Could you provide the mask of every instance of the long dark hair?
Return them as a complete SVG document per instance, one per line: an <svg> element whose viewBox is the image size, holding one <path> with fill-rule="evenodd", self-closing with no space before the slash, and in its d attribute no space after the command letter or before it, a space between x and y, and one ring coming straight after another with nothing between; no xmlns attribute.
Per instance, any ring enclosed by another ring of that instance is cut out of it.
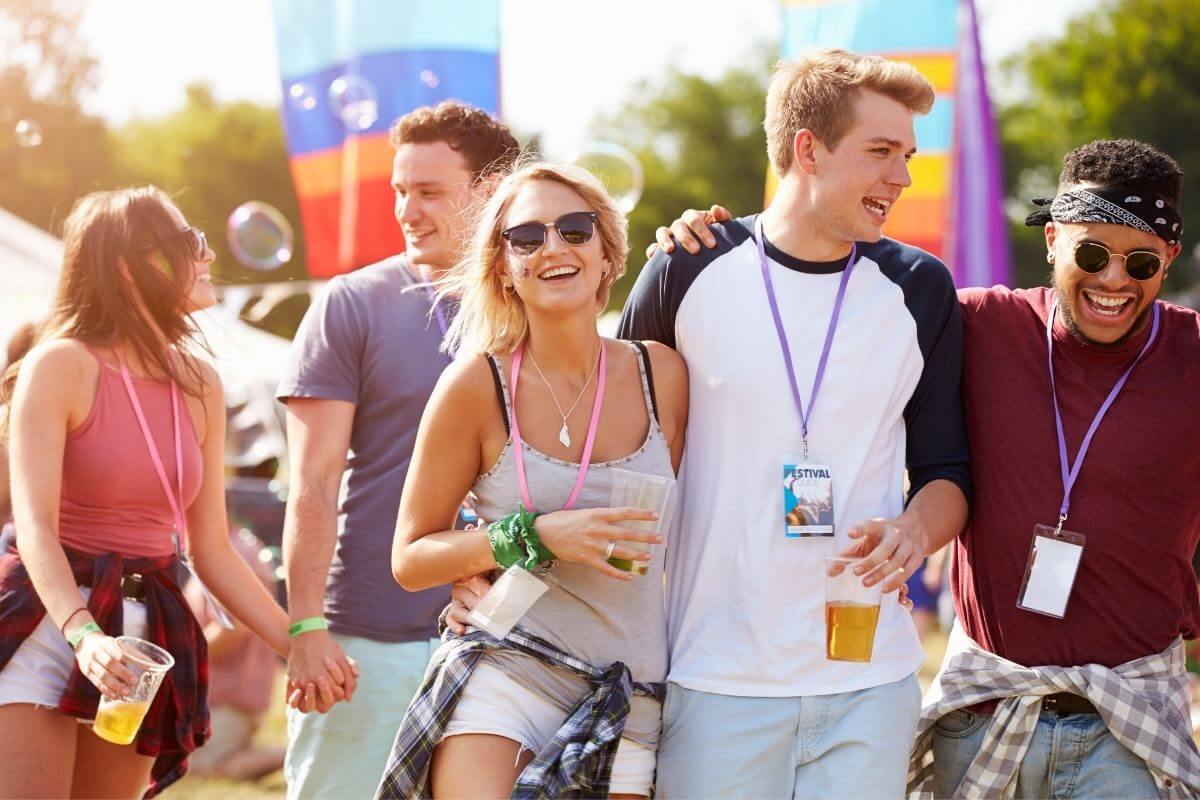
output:
<svg viewBox="0 0 1200 800"><path fill-rule="evenodd" d="M78 200L63 225L64 252L60 280L51 315L39 329L38 342L67 337L100 346L123 344L132 349L141 362L177 382L184 391L198 397L204 389L200 364L192 355L196 348L207 349L188 315L187 298L192 285L195 253L170 212L171 198L154 186L95 192ZM0 383L0 400L9 407L21 362L9 364ZM151 259L160 252L170 269L164 270ZM7 413L0 422L0 436L7 436ZM122 273L121 262L127 266L128 280Z"/></svg>

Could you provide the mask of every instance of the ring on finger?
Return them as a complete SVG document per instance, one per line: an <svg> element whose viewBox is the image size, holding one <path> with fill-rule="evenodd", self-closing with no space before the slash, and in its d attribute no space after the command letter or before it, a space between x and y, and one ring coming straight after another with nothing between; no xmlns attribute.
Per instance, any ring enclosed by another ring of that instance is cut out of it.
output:
<svg viewBox="0 0 1200 800"><path fill-rule="evenodd" d="M607 546L604 556L605 560L611 559L617 543L611 539Z"/></svg>

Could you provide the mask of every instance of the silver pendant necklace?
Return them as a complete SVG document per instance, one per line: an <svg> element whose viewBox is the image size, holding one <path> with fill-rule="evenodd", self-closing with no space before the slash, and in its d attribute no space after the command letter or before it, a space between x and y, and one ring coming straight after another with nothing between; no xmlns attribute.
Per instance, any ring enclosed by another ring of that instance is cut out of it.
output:
<svg viewBox="0 0 1200 800"><path fill-rule="evenodd" d="M568 428L568 419L582 399L595 375L599 364L599 354L584 386L579 395L568 411L564 413L552 386L541 370L531 352L526 351L536 370L550 392L559 414L562 418L562 424L558 436L559 442L566 448L571 448L571 440ZM601 342L601 350L603 347L603 342Z"/></svg>

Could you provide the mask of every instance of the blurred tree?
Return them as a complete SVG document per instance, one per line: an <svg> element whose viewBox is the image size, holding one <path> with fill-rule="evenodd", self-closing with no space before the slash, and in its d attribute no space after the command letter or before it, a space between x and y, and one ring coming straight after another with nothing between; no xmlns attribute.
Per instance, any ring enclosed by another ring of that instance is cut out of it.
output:
<svg viewBox="0 0 1200 800"><path fill-rule="evenodd" d="M1024 91L1019 99L1000 108L999 116L1006 168L1006 184L1015 202L1039 194L1052 196L1064 153L1094 139L1127 137L1147 141L1169 152L1185 169L1184 224L1194 237L1200 230L1200 144L1194 128L1200 120L1200 0L1106 0L1097 7L1070 19L1062 36L1033 43L1003 64L1006 79ZM1025 286L1044 282L1048 270L1041 233L1017 223L1013 229L1018 282ZM1177 291L1196 280L1193 269L1171 269L1168 291ZM1182 261L1191 258L1191 247L1186 240Z"/></svg>
<svg viewBox="0 0 1200 800"><path fill-rule="evenodd" d="M750 213L762 208L767 162L763 125L767 63L765 59L760 69L737 68L714 80L687 74L674 67L661 79L640 84L618 113L600 118L592 127L593 138L621 143L639 158L645 174L644 195L630 216L630 255L627 274L614 288L609 308L620 310L644 262L644 248L653 241L655 227L671 222L686 208L706 208L716 201L739 213ZM756 52L775 53L775 47L763 44Z"/></svg>
<svg viewBox="0 0 1200 800"><path fill-rule="evenodd" d="M116 132L117 184L153 183L174 195L191 223L205 231L216 254L214 273L221 284L306 279L304 246L299 231L299 209L292 185L283 133L277 108L245 102L219 103L205 84L194 84L186 88L186 103L181 109L159 119L134 121ZM258 272L239 264L229 247L227 231L228 218L239 205L249 201L261 201L277 208L293 225L297 233L292 261L275 270ZM291 336L307 303L289 304L262 320L265 328Z"/></svg>
<svg viewBox="0 0 1200 800"><path fill-rule="evenodd" d="M46 229L63 217L76 196L104 184L112 164L111 146L103 122L82 110L81 100L95 84L95 62L83 46L76 29L83 7L81 0L0 0L0 176L0 206ZM17 124L29 120L40 132L39 143L17 135Z"/></svg>

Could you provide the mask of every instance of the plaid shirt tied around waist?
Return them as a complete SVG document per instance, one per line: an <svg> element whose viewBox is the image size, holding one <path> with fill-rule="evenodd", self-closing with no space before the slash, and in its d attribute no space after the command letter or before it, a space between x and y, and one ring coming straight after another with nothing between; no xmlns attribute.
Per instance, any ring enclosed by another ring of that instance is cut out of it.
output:
<svg viewBox="0 0 1200 800"><path fill-rule="evenodd" d="M147 621L146 639L170 652L176 664L167 672L134 742L138 753L155 757L146 798L153 797L186 773L188 755L203 744L209 736L209 716L206 701L207 683L207 646L202 631L188 607L172 575L176 557L135 558L113 553L91 556L64 548L70 566L79 585L92 587L86 606L106 635L120 635L123 628L122 576L134 573L143 575ZM14 546L0 555L0 671L44 618L46 610ZM95 718L100 697L98 689L75 666L58 705L59 712L82 719Z"/></svg>
<svg viewBox="0 0 1200 800"><path fill-rule="evenodd" d="M644 684L633 681L627 665L617 661L602 671L517 627L501 641L480 630L444 641L432 658L421 687L409 707L399 729L376 797L380 799L430 800L429 764L472 671L486 650L517 650L587 681L592 690L576 704L556 734L520 774L510 796L516 800L541 800L547 798L607 797L613 761L634 694L663 698L664 684Z"/></svg>
<svg viewBox="0 0 1200 800"><path fill-rule="evenodd" d="M910 761L908 788L910 798L932 799L934 768L932 746L933 725L944 715L991 699L999 701L979 750L954 794L954 798L1014 798L1019 770L1035 729L1045 695L1066 692L1084 697L1094 705L1113 737L1144 762L1157 784L1160 798L1175 800L1200 797L1200 756L1193 741L1188 709L1184 646L1178 637L1165 651L1109 668L1095 664L1073 667L1044 666L1026 667L989 652L970 639L957 623L953 629L941 672L926 697Z"/></svg>

